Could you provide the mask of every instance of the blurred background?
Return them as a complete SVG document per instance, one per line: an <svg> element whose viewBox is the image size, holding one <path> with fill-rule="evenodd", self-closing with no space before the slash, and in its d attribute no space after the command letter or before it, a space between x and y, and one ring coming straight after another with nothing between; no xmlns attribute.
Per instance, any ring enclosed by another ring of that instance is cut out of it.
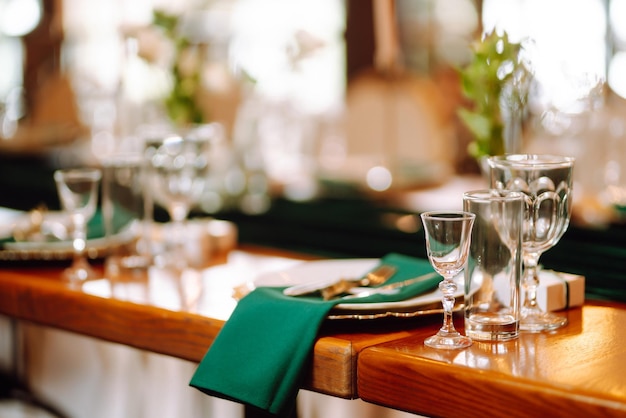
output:
<svg viewBox="0 0 626 418"><path fill-rule="evenodd" d="M588 276L587 295L616 298L623 288L624 222L626 207L626 0L169 0L0 0L0 206L29 211L36 207L60 208L51 172L62 166L99 165L109 157L144 152L145 132L193 114L183 122L220 122L224 132L215 149L211 179L191 216L222 218L237 223L239 242L261 244L332 257L378 257L389 252L425 255L416 243L414 214L420 210L461 205L460 193L483 183L480 161L467 151L473 139L457 112L468 103L462 92L459 73L474 58L473 47L490 30L506 31L513 42L524 43L534 80L527 101L521 149L529 152L566 154L576 157L573 224L558 246L541 259L546 267ZM185 386L195 365L32 326L30 340L46 342L46 350L31 352L31 380L36 388L77 416L157 416L195 416L203 412L221 416L238 416L239 406L212 403ZM301 402L308 405L303 417L328 416L331 405L320 403L315 394L304 394ZM102 365L75 356L69 346L105 359ZM346 410L346 416L384 416L379 409ZM146 405L131 389L139 387L159 400ZM168 221L164 212L154 212L158 220Z"/></svg>
<svg viewBox="0 0 626 418"><path fill-rule="evenodd" d="M623 201L625 139L622 102L626 94L626 0L477 1L467 0L390 0L256 1L238 0L189 1L1 0L0 5L0 123L0 150L6 171L15 159L36 157L53 166L76 164L77 159L96 162L107 156L141 147L136 140L142 128L172 118L164 104L175 80L171 61L177 58L176 36L183 36L202 49L200 78L194 99L205 121L219 121L226 128L215 181L199 208L209 214L233 207L247 213L265 212L276 195L299 201L334 192L375 193L420 188L440 184L457 174L478 173L478 164L466 151L471 138L458 119L457 111L464 103L457 71L472 59L471 45L492 29L505 30L514 42L528 41L536 86L528 102L534 121L525 132L524 148L533 151L566 153L577 157L578 201L586 203L582 222L606 224L606 208ZM21 195L3 175L3 204L31 209L43 195ZM155 18L155 11L176 18L182 33L169 36Z"/></svg>

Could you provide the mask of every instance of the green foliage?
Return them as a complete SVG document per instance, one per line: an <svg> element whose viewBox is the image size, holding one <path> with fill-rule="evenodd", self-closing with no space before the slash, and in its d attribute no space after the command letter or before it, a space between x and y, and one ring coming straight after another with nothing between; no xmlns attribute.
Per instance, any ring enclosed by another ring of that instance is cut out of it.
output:
<svg viewBox="0 0 626 418"><path fill-rule="evenodd" d="M471 102L471 108L462 108L458 110L459 117L474 137L474 141L470 144L468 150L469 154L476 158L488 155L496 155L504 153L504 123L501 110L500 99L503 87L523 65L519 59L521 44L510 42L506 32L499 34L495 31L486 34L480 42L473 43L473 60L465 67L460 70L463 95Z"/></svg>
<svg viewBox="0 0 626 418"><path fill-rule="evenodd" d="M169 39L173 39L177 38L176 31L178 24L179 18L176 16L167 14L167 13L157 10L155 10L153 14L153 24L158 27L164 30Z"/></svg>
<svg viewBox="0 0 626 418"><path fill-rule="evenodd" d="M153 24L162 29L167 38L172 41L175 49L175 55L170 71L173 81L173 86L168 96L165 100L165 104L168 115L174 124L181 125L198 124L204 122L204 116L202 110L198 105L196 101L196 96L199 92L201 88L201 81L200 77L201 69L201 59L197 59L197 64L193 71L182 71L181 64L184 54L189 54L190 49L194 47L187 38L179 33L179 17L156 10L153 15Z"/></svg>

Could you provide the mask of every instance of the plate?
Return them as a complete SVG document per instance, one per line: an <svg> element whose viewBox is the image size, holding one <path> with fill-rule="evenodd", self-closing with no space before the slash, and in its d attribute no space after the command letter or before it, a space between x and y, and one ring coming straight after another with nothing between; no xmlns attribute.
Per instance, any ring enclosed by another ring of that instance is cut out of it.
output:
<svg viewBox="0 0 626 418"><path fill-rule="evenodd" d="M45 236L41 236L42 241L7 241L0 244L0 261L10 261L14 262L25 261L58 261L71 260L74 254L71 240L66 238L67 230L68 216L60 212L51 211L45 213L41 226ZM92 259L103 258L113 248L130 243L135 237L129 228L114 236L108 237L99 236L87 240L87 256ZM6 240L12 238L14 229L20 227L24 228L28 227L29 213L4 208L0 208L0 240ZM63 239L55 238L55 234Z"/></svg>
<svg viewBox="0 0 626 418"><path fill-rule="evenodd" d="M0 260L16 261L23 260L70 260L73 256L73 249L71 241L56 241L54 242L17 242L5 243L0 253ZM86 249L88 257L94 259L103 257L112 246L109 239L102 237L100 238L88 239L86 245Z"/></svg>
<svg viewBox="0 0 626 418"><path fill-rule="evenodd" d="M380 263L380 259L373 258L371 259L354 259L320 260L303 262L285 270L265 273L257 277L254 282L255 286L282 287L317 282L332 282L341 278L354 278L361 277ZM336 305L329 316L330 319L372 319L391 316L400 317L407 317L442 312L441 305L441 294L438 289L434 290L406 300L393 302L341 304ZM457 284L460 290L456 292L455 297L462 304L457 304L456 309L462 308L463 290L463 274L456 278Z"/></svg>
<svg viewBox="0 0 626 418"><path fill-rule="evenodd" d="M24 215L24 212L18 210L7 208L2 207L0 210L0 239L6 239L12 237L13 229L15 226L17 221L22 219Z"/></svg>

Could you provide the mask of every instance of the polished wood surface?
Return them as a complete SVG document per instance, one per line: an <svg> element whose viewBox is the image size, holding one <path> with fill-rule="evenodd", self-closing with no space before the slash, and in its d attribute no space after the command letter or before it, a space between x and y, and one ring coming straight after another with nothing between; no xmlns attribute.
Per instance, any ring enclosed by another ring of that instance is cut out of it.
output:
<svg viewBox="0 0 626 418"><path fill-rule="evenodd" d="M14 268L8 267L0 268L0 314L28 321L199 363L236 304L232 289L252 280L261 272L282 269L313 257L289 252L253 247L243 247L215 257L205 269L189 270L180 278L154 268L146 277L125 277L114 280L102 279L88 282L78 289L70 288L61 278L62 268ZM371 345L409 335L404 329L373 331L369 329L353 332L355 327L336 330L337 326L331 324L322 330L323 335L316 343L311 367L305 384L306 388L343 398L354 398L356 394L356 361L359 351Z"/></svg>
<svg viewBox="0 0 626 418"><path fill-rule="evenodd" d="M419 328L410 337L385 343L363 350L358 359L358 395L367 401L428 416L451 417L530 417L549 416L626 417L626 304L587 301L584 307L563 312L569 319L569 326L551 333L522 333L519 339L504 343L475 342L469 349L448 351L431 349L423 345L423 340L437 330L437 324Z"/></svg>
<svg viewBox="0 0 626 418"><path fill-rule="evenodd" d="M584 307L566 310L570 325L553 333L524 334L516 341L496 344L476 342L469 349L449 352L424 347L423 340L440 326L440 315L402 319L362 320L327 320L322 327L303 388L343 398L359 397L366 401L429 416L455 417L470 416L626 416L626 304L587 301ZM155 269L144 277L94 280L76 290L61 280L62 268L42 267L0 267L0 314L199 363L236 304L232 291L266 271L276 271L315 257L255 247L241 247L214 258L204 269L188 271L182 278Z"/></svg>

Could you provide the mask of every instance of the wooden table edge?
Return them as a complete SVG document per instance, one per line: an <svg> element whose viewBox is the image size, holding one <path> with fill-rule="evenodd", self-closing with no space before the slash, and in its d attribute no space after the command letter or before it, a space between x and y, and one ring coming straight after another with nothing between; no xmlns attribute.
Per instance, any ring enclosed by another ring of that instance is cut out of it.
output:
<svg viewBox="0 0 626 418"><path fill-rule="evenodd" d="M472 417L476 416L513 417L540 416L595 416L618 417L626 416L626 401L616 396L573 387L568 384L545 383L521 377L454 364L409 353L395 352L390 346L402 340L395 340L385 347L385 343L366 348L359 354L357 364L357 395L364 401L408 412L430 416ZM613 309L626 310L624 302L599 301L587 301L586 305ZM472 391L462 391L462 387L471 388L480 388L486 399L478 400L469 395ZM418 344L422 344L423 338L414 335L404 339ZM398 380L404 381L409 389L397 384ZM452 385L455 389L451 395L445 393ZM390 380L390 374L400 375ZM522 396L525 402L519 401Z"/></svg>

